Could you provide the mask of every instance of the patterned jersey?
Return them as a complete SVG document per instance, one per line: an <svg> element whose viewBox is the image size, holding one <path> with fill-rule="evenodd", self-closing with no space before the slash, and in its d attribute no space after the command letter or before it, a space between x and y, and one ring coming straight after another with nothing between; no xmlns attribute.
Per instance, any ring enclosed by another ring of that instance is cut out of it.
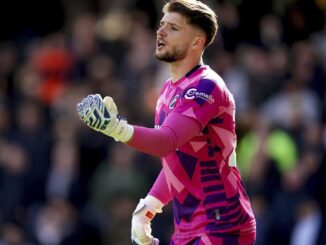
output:
<svg viewBox="0 0 326 245"><path fill-rule="evenodd" d="M155 121L156 127L160 127L168 115L173 111L194 119L198 121L202 127L201 132L174 152L162 158L163 169L167 184L172 196L176 239L185 239L203 234L237 233L255 231L255 221L245 189L236 165L235 149L236 145L235 120L235 105L233 97L220 77L205 64L194 68L176 83L172 83L170 78L164 84L156 108Z"/></svg>

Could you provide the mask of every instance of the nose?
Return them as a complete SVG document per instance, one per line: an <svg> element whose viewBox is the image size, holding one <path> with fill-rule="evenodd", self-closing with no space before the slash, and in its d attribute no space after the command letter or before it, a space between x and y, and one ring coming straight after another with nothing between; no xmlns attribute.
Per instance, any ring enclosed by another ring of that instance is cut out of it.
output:
<svg viewBox="0 0 326 245"><path fill-rule="evenodd" d="M162 36L166 36L166 34L164 30L164 26L160 26L156 32L157 36L164 37Z"/></svg>

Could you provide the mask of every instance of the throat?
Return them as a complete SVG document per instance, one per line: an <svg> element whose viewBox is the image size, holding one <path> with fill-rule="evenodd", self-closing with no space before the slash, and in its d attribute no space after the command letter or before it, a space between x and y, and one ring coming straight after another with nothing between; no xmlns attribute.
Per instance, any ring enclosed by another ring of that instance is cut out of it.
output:
<svg viewBox="0 0 326 245"><path fill-rule="evenodd" d="M184 77L189 77L204 64L201 63L197 63L192 66L185 67L182 69L173 69L173 66L172 68L170 63L170 68L172 76L172 83L176 83L181 79Z"/></svg>

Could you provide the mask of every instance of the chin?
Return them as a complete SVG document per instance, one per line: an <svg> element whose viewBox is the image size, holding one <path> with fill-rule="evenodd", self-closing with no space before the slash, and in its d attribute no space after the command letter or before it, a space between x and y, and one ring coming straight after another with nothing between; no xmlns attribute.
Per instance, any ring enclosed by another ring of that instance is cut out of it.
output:
<svg viewBox="0 0 326 245"><path fill-rule="evenodd" d="M158 56L164 56L165 54L166 53L161 50L157 49L155 52L155 55Z"/></svg>
<svg viewBox="0 0 326 245"><path fill-rule="evenodd" d="M176 55L170 54L166 52L155 51L155 56L158 60L170 63L177 61L178 61L178 57Z"/></svg>
<svg viewBox="0 0 326 245"><path fill-rule="evenodd" d="M177 60L172 57L160 56L156 56L156 57L158 60L163 61L168 63L172 63L176 61Z"/></svg>
<svg viewBox="0 0 326 245"><path fill-rule="evenodd" d="M155 57L159 60L163 60L164 62L165 56L164 54L160 52L156 52L155 55Z"/></svg>

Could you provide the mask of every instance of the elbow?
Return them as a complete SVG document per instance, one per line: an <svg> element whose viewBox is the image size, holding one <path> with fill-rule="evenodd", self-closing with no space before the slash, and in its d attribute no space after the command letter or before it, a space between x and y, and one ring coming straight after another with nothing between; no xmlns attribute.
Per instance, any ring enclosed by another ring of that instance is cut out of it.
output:
<svg viewBox="0 0 326 245"><path fill-rule="evenodd" d="M174 152L176 150L165 150L167 151L163 151L157 152L159 153L155 156L162 158L163 157L165 157Z"/></svg>
<svg viewBox="0 0 326 245"><path fill-rule="evenodd" d="M163 135L165 136L163 137L162 137L160 142L158 146L157 147L158 150L156 156L161 157L165 157L170 154L176 151L177 149L177 144L175 135L168 129L162 129L165 131Z"/></svg>
<svg viewBox="0 0 326 245"><path fill-rule="evenodd" d="M161 146L157 146L157 148L158 150L153 154L157 157L161 157L159 158L165 157L172 153L176 151L176 148L172 147L168 147L167 148L168 144L165 144L165 146L159 145Z"/></svg>
<svg viewBox="0 0 326 245"><path fill-rule="evenodd" d="M160 147L161 151L160 152L160 157L165 157L170 154L176 151L178 147L177 140L177 138L173 130L172 130L168 127L163 127L161 128L162 132L164 129L165 133L165 139L163 140L162 141L159 147Z"/></svg>

